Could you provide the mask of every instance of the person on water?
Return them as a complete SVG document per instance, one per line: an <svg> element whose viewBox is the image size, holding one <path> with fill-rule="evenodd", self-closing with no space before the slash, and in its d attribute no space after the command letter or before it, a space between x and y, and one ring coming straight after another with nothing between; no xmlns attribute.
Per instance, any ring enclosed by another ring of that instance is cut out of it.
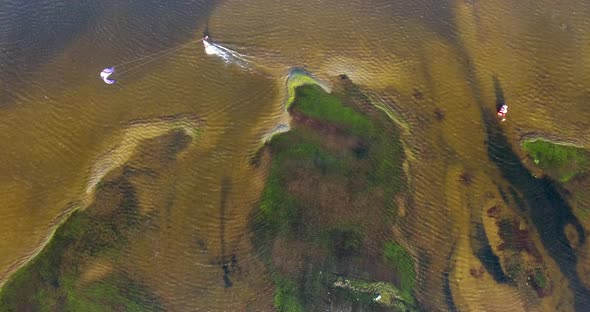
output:
<svg viewBox="0 0 590 312"><path fill-rule="evenodd" d="M498 117L500 117L502 118L501 121L505 121L506 120L506 116L508 111L508 106L505 104L503 104L499 109L497 113Z"/></svg>

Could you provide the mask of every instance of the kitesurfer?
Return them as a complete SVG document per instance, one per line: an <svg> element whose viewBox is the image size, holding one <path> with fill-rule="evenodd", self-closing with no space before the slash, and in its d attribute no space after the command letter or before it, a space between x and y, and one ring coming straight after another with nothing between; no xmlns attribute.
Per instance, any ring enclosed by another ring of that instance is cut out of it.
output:
<svg viewBox="0 0 590 312"><path fill-rule="evenodd" d="M155 61L171 54L179 50L193 45L196 42L192 42L186 43L161 51L141 57L127 61L126 62L103 69L100 73L100 77L105 83L110 85L114 84L118 81L109 77L115 73L115 69L117 69L117 76L119 79L130 72L135 70L147 64ZM207 32L205 32L202 41L205 47L205 52L208 54L215 54L219 55L226 60L231 56L241 59L238 53L217 45L212 42ZM124 64L131 68L123 68Z"/></svg>
<svg viewBox="0 0 590 312"><path fill-rule="evenodd" d="M506 116L508 111L508 106L505 104L503 104L499 109L497 113L498 117L500 117L502 118L501 121L505 121L506 120Z"/></svg>

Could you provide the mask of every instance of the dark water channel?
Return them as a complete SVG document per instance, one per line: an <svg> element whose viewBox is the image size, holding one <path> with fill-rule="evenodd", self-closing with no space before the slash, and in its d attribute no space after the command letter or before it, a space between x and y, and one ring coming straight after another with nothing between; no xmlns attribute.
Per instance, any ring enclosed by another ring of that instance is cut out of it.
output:
<svg viewBox="0 0 590 312"><path fill-rule="evenodd" d="M575 228L580 245L586 241L586 235L580 222L574 215L571 208L560 193L557 184L548 177L536 178L521 162L508 141L494 113L484 109L482 113L488 138L487 144L489 158L496 163L501 173L514 189L524 196L523 200L526 205L526 214L531 220L540 236L542 242L549 254L557 263L560 269L570 282L570 286L575 296L575 306L577 311L590 311L590 290L583 285L576 271L577 257L565 233L565 227L571 224ZM496 93L497 105L502 105L504 101L503 92L499 81L494 79ZM501 275L495 275L498 281L502 280ZM519 207L523 206L522 202L518 199ZM490 258L496 257L491 253Z"/></svg>

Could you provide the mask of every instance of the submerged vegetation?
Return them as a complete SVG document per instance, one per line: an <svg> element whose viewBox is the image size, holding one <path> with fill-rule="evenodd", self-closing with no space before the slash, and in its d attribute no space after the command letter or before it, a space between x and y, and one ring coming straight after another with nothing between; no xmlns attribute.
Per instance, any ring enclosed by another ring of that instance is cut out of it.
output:
<svg viewBox="0 0 590 312"><path fill-rule="evenodd" d="M142 219L149 218L140 214L139 201L134 183L142 179L142 174L132 161L107 175L97 186L95 202L85 209L73 211L67 221L58 227L52 239L34 259L14 274L0 291L0 311L163 311L160 299L139 281L134 280L124 271L119 269L117 264L128 244L129 236L138 231ZM140 168L145 172L156 173L166 169L166 163L174 159L175 155L188 146L192 139L184 130L174 130L159 137L144 141L133 160L148 166ZM98 266L106 269L94 274L89 274L102 260L107 264Z"/></svg>
<svg viewBox="0 0 590 312"><path fill-rule="evenodd" d="M391 231L397 212L396 198L403 200L402 191L406 188L402 166L404 156L398 130L385 113L371 107L368 100L360 90L350 82L345 81L340 90L331 95L316 85L306 84L296 87L294 101L288 108L292 118L292 130L276 135L265 146L272 157L268 179L257 210L252 219L252 227L255 232L254 242L261 257L272 272L276 288L274 304L279 311L303 311L318 310L333 304L344 306L401 306L410 307L414 304L415 264L407 250L401 245L391 241ZM381 285L393 303L376 300L372 288L366 285ZM335 287L337 280L345 280L355 287Z"/></svg>
<svg viewBox="0 0 590 312"><path fill-rule="evenodd" d="M538 139L533 140L527 140L523 141L522 146L525 152L532 158L533 162L537 165L549 175L557 180L561 182L566 182L582 172L587 171L590 167L590 153L586 150L573 146L554 143Z"/></svg>
<svg viewBox="0 0 590 312"><path fill-rule="evenodd" d="M100 215L93 206L84 211L78 210L71 215L67 222L59 227L51 241L35 259L16 273L4 287L0 297L0 311L27 311L33 308L40 308L44 311L103 311L120 309L126 311L158 310L158 299L147 295L146 289L130 280L124 273L116 272L110 273L106 279L87 283L81 282L80 275L92 260L98 257L108 255L116 258L120 248L126 244L125 234L132 226L130 222L136 213L137 204L133 189L125 179L103 183L97 195L97 200L104 201L106 196L115 198L111 205L117 205L117 209L106 215Z"/></svg>

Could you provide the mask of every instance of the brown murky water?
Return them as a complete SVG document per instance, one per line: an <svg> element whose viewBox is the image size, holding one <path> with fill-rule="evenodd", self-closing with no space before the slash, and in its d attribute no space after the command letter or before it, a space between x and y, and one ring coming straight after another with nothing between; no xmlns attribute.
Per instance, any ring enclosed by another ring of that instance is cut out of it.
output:
<svg viewBox="0 0 590 312"><path fill-rule="evenodd" d="M196 114L203 122L200 142L180 160L170 177L160 180L160 184L145 186L144 208L160 211L144 233L134 238L125 269L160 295L170 310L267 310L272 308L273 286L252 251L246 220L262 189L262 175L247 164L265 132L273 128L282 117L281 104L285 97L284 82L290 67L302 67L325 80L344 72L356 83L379 94L410 125L406 141L414 152L410 165L414 207L407 208L403 235L416 247L415 254L425 261L420 268L418 297L429 310L447 310L450 292L458 310L571 310L574 302L570 289L556 286L552 296L537 299L524 288L497 283L489 274L474 280L471 268L481 266L468 240L484 209L500 197L497 187L509 185L488 155L486 127L480 111L495 109L497 93L493 86L495 76L510 107L509 117L502 127L514 148L522 136L549 133L553 139L590 147L590 113L586 108L590 97L590 3L583 1L308 1L89 1L5 1L0 4L0 264L1 282L44 243L66 209L83 198L96 165L103 154L124 140L126 126L135 120L182 114ZM100 69L193 41L190 45L121 77L118 85L107 86L97 77ZM244 67L205 53L200 38L206 26L215 41L245 56L249 63ZM219 263L235 256L242 270L231 288L225 288ZM533 235L554 283L567 285L557 263L548 255L537 235ZM590 202L582 197L576 207L589 207ZM590 221L576 210L587 229ZM467 172L470 183L462 183Z"/></svg>

